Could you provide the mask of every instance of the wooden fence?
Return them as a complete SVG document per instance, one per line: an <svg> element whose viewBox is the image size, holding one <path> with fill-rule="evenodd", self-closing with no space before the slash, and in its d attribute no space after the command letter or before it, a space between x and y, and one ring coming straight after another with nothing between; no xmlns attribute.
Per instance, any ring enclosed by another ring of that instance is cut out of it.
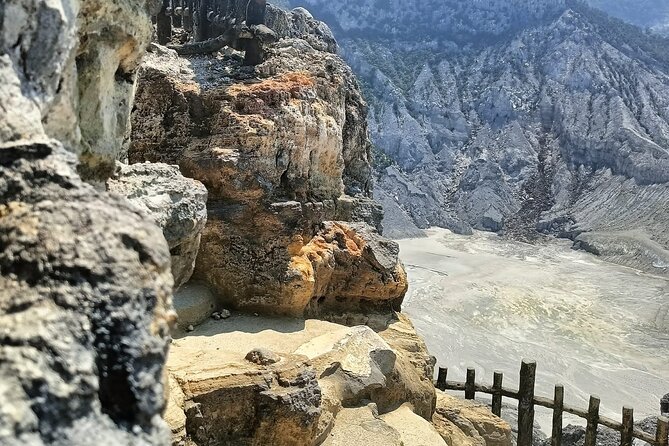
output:
<svg viewBox="0 0 669 446"><path fill-rule="evenodd" d="M584 410L564 404L564 386L556 385L553 399L535 396L536 361L523 361L521 365L519 391L503 387L503 373L495 371L492 387L476 383L475 369L468 368L466 383L447 381L447 368L439 368L436 386L439 390L464 391L466 400L474 400L477 392L492 395L492 411L497 417L501 415L503 397L511 398L518 401L518 446L532 446L533 440L534 416L535 405L553 410L553 417L551 446L562 446L563 413L568 413L587 420L585 446L596 446L598 425L605 426L621 434L620 446L632 446L635 438L654 446L669 446L669 419L663 416L659 417L655 436L641 430L635 427L633 409L625 406L622 411L622 423L599 415L600 399L591 395L588 409Z"/></svg>

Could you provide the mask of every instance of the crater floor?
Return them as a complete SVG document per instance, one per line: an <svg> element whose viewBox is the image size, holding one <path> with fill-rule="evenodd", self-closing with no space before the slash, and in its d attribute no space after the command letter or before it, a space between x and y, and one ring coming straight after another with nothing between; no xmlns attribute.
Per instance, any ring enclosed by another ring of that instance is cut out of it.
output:
<svg viewBox="0 0 669 446"><path fill-rule="evenodd" d="M554 240L532 245L506 240L493 234L477 232L472 237L460 236L441 229L428 231L429 238L400 240L402 258L409 273L410 289L404 307L419 331L426 339L430 352L438 358L438 365L449 367L449 378L464 381L466 367L475 365L479 379L491 383L494 369L504 371L506 385L516 387L521 358L532 358L538 362L537 394L552 397L554 383L564 383L567 402L586 408L589 394L599 395L602 400L602 414L619 419L622 405L634 406L636 418L658 414L660 397L669 391L669 361L666 354L669 344L669 280L605 262L589 254L571 250L569 242ZM537 417L544 431L550 431L550 414L540 410Z"/></svg>

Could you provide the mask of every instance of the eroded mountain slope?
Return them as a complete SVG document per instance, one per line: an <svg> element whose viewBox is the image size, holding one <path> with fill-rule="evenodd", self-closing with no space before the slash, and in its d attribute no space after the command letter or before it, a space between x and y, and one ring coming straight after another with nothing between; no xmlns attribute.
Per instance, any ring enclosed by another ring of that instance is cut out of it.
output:
<svg viewBox="0 0 669 446"><path fill-rule="evenodd" d="M535 235L537 230L589 241L580 245L602 254L618 252L610 258L648 267L655 272L665 272L667 239L666 229L669 173L669 67L664 40L575 2L486 2L486 6L439 3L430 19L421 12L430 2L418 5L405 15L399 5L379 11L373 2L356 2L356 6L334 5L308 0L315 13L334 21L347 59L362 78L371 103L370 130L380 157L376 196L387 209L386 229L391 236L413 235L420 228L436 225L467 234L472 228L511 233L525 237ZM386 28L387 14L405 18L403 24ZM494 27L487 19L498 18Z"/></svg>

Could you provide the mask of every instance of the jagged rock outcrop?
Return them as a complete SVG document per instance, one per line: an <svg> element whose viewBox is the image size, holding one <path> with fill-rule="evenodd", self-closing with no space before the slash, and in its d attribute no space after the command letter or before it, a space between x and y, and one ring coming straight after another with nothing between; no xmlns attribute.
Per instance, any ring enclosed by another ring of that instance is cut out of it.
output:
<svg viewBox="0 0 669 446"><path fill-rule="evenodd" d="M51 2L17 1L2 5L2 50L0 72L3 87L2 96L6 106L4 118L0 126L0 141L28 140L45 134L62 142L69 149L81 155L79 170L92 180L105 180L113 171L117 159L124 160L124 150L129 134L129 118L134 90L135 72L152 32L149 12L156 6L154 1L142 0L87 1L82 3L66 0Z"/></svg>
<svg viewBox="0 0 669 446"><path fill-rule="evenodd" d="M394 368L387 380L385 387L372 391L372 399L384 413L396 408L399 401L409 403L416 414L430 421L436 406L436 395L433 380L435 369L436 359L429 354L426 344L413 325L409 318L403 314L396 314L394 318L387 320L381 327L375 326L379 334L398 353Z"/></svg>
<svg viewBox="0 0 669 446"><path fill-rule="evenodd" d="M669 132L666 40L613 19L576 1L498 2L414 2L380 10L374 1L336 3L319 0L308 0L316 16L330 19L346 58L367 86L371 105L369 119L372 141L386 156L380 157L376 197L381 197L390 218L384 222L393 236L417 235L416 227L443 226L461 234L476 229L500 232L525 239L534 237L537 230L584 241L581 246L594 243L610 259L665 275L666 227L659 224L667 220ZM611 199L616 192L627 197L622 200ZM625 233L631 229L638 234L630 238ZM613 251L615 244L627 247ZM637 10L637 2L626 2Z"/></svg>
<svg viewBox="0 0 669 446"><path fill-rule="evenodd" d="M337 55L316 48L329 49L328 33L302 12L295 12L279 26L278 35L300 32L307 23L321 46L312 47L309 40L285 38L268 49L268 60L254 68L242 67L239 56L233 52L211 58L195 57L188 61L164 50L150 55L142 69L134 115L130 161L164 162L178 165L185 175L200 181L209 189L208 217L193 278L206 283L227 307L275 314L314 315L352 310L371 312L398 308L406 290L406 276L398 258L397 244L381 239L372 227L338 221L362 221L380 229L381 209L371 198L371 145L367 138L366 107L353 74Z"/></svg>
<svg viewBox="0 0 669 446"><path fill-rule="evenodd" d="M180 287L189 280L192 275L200 243L201 233L207 221L207 189L199 182L182 176L177 166L171 166L159 163L140 163L132 165L119 165L113 178L107 180L107 191L123 196L140 208L161 228L170 248L175 289Z"/></svg>
<svg viewBox="0 0 669 446"><path fill-rule="evenodd" d="M338 48L336 41L330 29L324 22L314 19L310 12L303 8L298 7L291 12L268 4L266 24L280 36L284 38L297 38L305 40L313 48L322 51L332 53L336 53Z"/></svg>
<svg viewBox="0 0 669 446"><path fill-rule="evenodd" d="M103 164L112 166L121 153L131 101L134 68L151 34L149 10L153 2L130 0L108 2L56 0L47 2L17 0L0 4L0 260L0 411L0 445L167 445L170 435L160 414L165 406L162 379L170 328L176 317L171 307L172 280L168 246L159 228L127 200L98 191L80 179L77 169L87 173L93 181L105 179Z"/></svg>
<svg viewBox="0 0 669 446"><path fill-rule="evenodd" d="M195 328L193 332L174 341L168 366L175 397L171 397L167 418L174 433L174 444L190 441L199 446L211 444L268 444L277 445L342 444L338 432L346 432L353 428L348 417L351 408L364 408L371 400L379 425L388 426L403 418L423 428L430 422L434 408L435 387L427 388L434 367L424 344L404 315L386 322L386 329L377 334L367 326L350 327L318 320L282 319L237 315L226 320L211 320ZM393 421L384 422L377 416L393 412L406 403L401 412L392 414ZM386 427L391 436L397 435L397 429ZM398 391L398 383L405 383L404 391ZM236 410L219 410L233 404ZM290 380L291 376L305 379Z"/></svg>
<svg viewBox="0 0 669 446"><path fill-rule="evenodd" d="M81 134L81 141L77 146L82 161L79 169L85 177L94 180L103 180L113 174L117 160L126 161L129 134L130 115L133 103L137 70L153 32L150 17L160 4L153 0L87 0L82 2L78 17L80 43L76 57L76 67L78 98L76 110Z"/></svg>
<svg viewBox="0 0 669 446"><path fill-rule="evenodd" d="M221 354L220 350L201 359L198 364L191 364L192 356L182 356L178 343L169 367L171 375L178 385L173 391L178 395L183 392L184 397L170 402L184 405L170 408L167 413L176 414L182 412L183 416L170 418L177 423L171 427L177 435L173 437L173 444L195 444L199 446L218 445L257 445L298 446L312 443L318 433L321 401L320 389L313 368L300 357L284 355L278 363L267 365L255 364L246 360L235 362L235 358Z"/></svg>
<svg viewBox="0 0 669 446"><path fill-rule="evenodd" d="M155 445L167 443L167 434L160 416L164 407L162 377L170 326L176 316L171 309L172 281L168 248L158 228L146 219L143 213L123 199L108 196L83 183L75 172L76 157L54 142L16 142L0 145L0 291L0 394L3 404L0 414L0 445L117 445L122 444Z"/></svg>
<svg viewBox="0 0 669 446"><path fill-rule="evenodd" d="M436 411L433 418L433 422L444 439L450 445L510 446L512 442L512 430L508 423L493 415L488 406L477 402L458 399L442 392L437 392L437 402Z"/></svg>

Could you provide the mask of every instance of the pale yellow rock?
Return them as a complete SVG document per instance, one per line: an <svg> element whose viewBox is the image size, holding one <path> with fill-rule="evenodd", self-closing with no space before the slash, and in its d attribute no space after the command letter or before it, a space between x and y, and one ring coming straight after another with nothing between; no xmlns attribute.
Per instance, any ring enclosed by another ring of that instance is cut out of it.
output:
<svg viewBox="0 0 669 446"><path fill-rule="evenodd" d="M173 444L178 445L185 444L186 438L186 416L184 412L185 402L185 396L177 381L173 378L169 376L168 383L168 401L167 408L164 415L164 418L170 427L172 434Z"/></svg>
<svg viewBox="0 0 669 446"><path fill-rule="evenodd" d="M439 424L438 420L442 417L449 421L469 437L476 438L475 430L485 443L486 446L511 446L512 442L512 432L508 423L492 414L488 406L474 401L463 400L438 391L437 394L437 404L435 416L437 420L435 424Z"/></svg>
<svg viewBox="0 0 669 446"><path fill-rule="evenodd" d="M389 413L382 415L381 418L387 424L399 432L402 442L404 446L446 446L446 443L432 424L423 418L415 414L410 405L404 404L399 408Z"/></svg>
<svg viewBox="0 0 669 446"><path fill-rule="evenodd" d="M183 440L178 434L185 423L180 414L184 414L188 421L190 437L187 444L208 445L210 440L224 444L290 446L310 445L331 428L333 414L328 410L338 405L328 403L324 409L316 373L306 356L292 354L302 345L324 334L342 330L342 326L326 322L247 316L235 316L223 321L208 320L186 336L173 341L167 367L171 377L183 391L184 399L170 396L166 418L174 434L174 445ZM247 353L258 348L269 351L280 358L278 362L264 366L246 360Z"/></svg>
<svg viewBox="0 0 669 446"><path fill-rule="evenodd" d="M290 445L289 439L301 440L301 445L318 444L330 435L331 429L346 422L349 407L356 407L368 400L382 402L385 413L407 403L423 405L422 409L414 411L427 420L431 420L434 389L421 380L430 370L431 358L409 321L400 316L382 336L365 326L350 327L319 320L304 320L236 315L224 321L208 320L186 336L174 340L168 362L169 374L183 388L184 400L170 397L170 404L179 406L176 412L170 407L168 420L174 432L179 432L183 421L179 413L185 413L191 427L200 423L201 438L214 438L227 441L245 441L250 444ZM288 396L281 400L289 412L294 405L311 408L301 413L308 429L298 429L299 425L276 405L259 420L255 402L268 392L276 396L278 391ZM249 352L260 347L281 358L278 362L264 367L244 359ZM386 431L394 431L372 416L370 422L354 428ZM384 438L392 444L396 437L391 435ZM224 411L216 409L230 405L235 408ZM398 369L398 358L402 358L402 366ZM282 388L281 382L293 383ZM205 444L194 439L194 444ZM318 392L320 400L314 399Z"/></svg>
<svg viewBox="0 0 669 446"><path fill-rule="evenodd" d="M449 446L486 446L486 442L480 435L472 423L462 419L460 423L460 427L436 411L433 417L432 422L439 433Z"/></svg>
<svg viewBox="0 0 669 446"><path fill-rule="evenodd" d="M375 405L371 404L368 406L357 408L344 409L338 414L334 428L328 437L321 446L408 446L403 443L400 433L380 418L378 416L377 410Z"/></svg>
<svg viewBox="0 0 669 446"><path fill-rule="evenodd" d="M435 359L429 353L425 342L417 333L413 325L407 316L397 312L396 318L387 323L387 328L379 331L379 335L393 348L397 355L395 367L389 378L385 387L375 390L372 394L373 401L377 403L382 413L397 407L397 401L410 402L413 408L414 412L426 419L430 420L435 409L436 399L435 389L432 380L434 373Z"/></svg>

